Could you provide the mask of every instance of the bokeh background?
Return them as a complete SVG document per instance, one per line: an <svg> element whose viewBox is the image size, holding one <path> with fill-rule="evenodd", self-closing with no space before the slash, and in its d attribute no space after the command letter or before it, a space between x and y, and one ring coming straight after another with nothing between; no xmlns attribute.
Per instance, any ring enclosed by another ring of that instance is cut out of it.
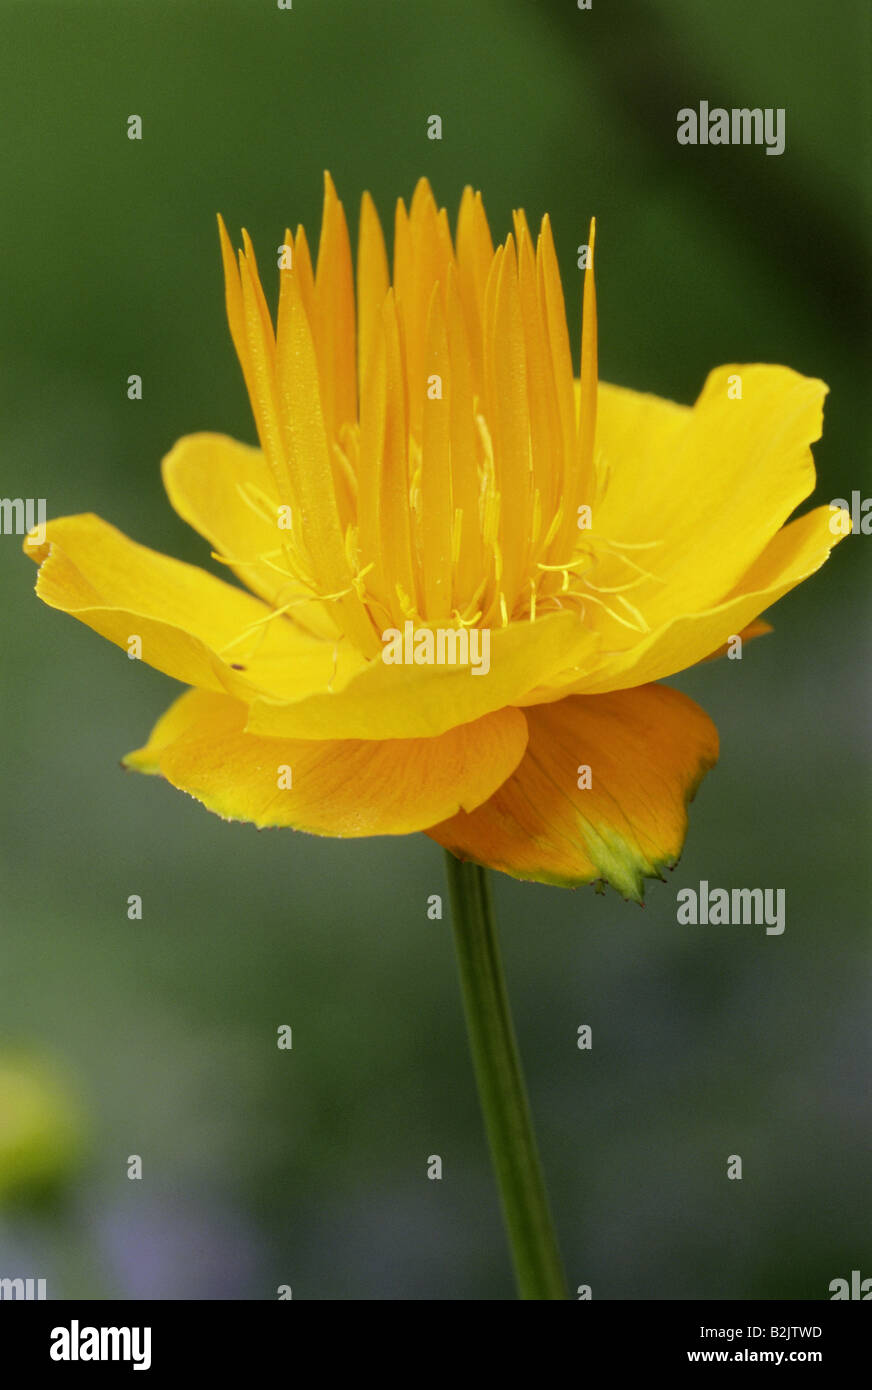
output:
<svg viewBox="0 0 872 1390"><path fill-rule="evenodd" d="M595 2L585 13L572 0L298 1L285 13L270 0L3 0L0 70L0 495L46 497L50 516L94 509L143 543L209 566L207 547L168 508L158 462L180 434L207 429L255 438L225 323L215 213L249 229L266 267L288 221L318 230L323 169L332 170L355 234L359 196L368 187L385 221L423 173L453 214L467 181L483 190L494 236L504 236L513 206L552 214L577 347L580 282L574 255L595 212L603 378L691 402L711 366L728 361L782 361L830 383L816 502L870 492L867 305L870 208L869 8L859 0ZM225 824L164 784L118 769L176 692L171 682L33 598L34 571L14 537L1 537L0 1275L47 1277L50 1297L274 1298L281 1283L308 1299L503 1299L514 1291L468 1058L448 920L427 920L427 896L444 891L440 850L424 837L343 843ZM619 898L498 881L495 894L520 1043L571 1286L590 1283L595 1298L827 1298L830 1279L872 1269L870 1206L868 597L862 586L871 538L849 538L821 573L777 607L774 634L674 682L704 704L722 731L722 759L697 798L684 857L669 884L652 884L643 911ZM674 138L678 108L709 103L787 108L787 150L679 147ZM788 930L677 925L675 892L704 878L714 885L786 887ZM743 1181L726 1180L727 1155L743 1156ZM143 375L144 400L127 400L128 374ZM443 1181L426 1180L427 1156L443 1156ZM277 1051L276 1027L292 1025L293 1051ZM577 1050L579 1024L593 1026L593 1052ZM426 139L429 114L442 115L443 141ZM143 921L126 919L132 893L143 896ZM144 119L141 143L125 136L132 113ZM127 1179L130 1154L142 1155L143 1181Z"/></svg>

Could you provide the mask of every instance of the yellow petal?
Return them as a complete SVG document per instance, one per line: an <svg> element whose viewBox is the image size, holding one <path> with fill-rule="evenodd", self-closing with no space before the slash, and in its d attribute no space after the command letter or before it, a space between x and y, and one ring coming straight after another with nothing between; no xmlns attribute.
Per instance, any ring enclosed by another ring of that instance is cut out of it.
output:
<svg viewBox="0 0 872 1390"><path fill-rule="evenodd" d="M589 236L589 257L584 279L579 394L578 449L578 496L580 501L586 500L580 493L586 489L588 499L593 490L594 445L595 441L598 371L598 341L594 265L595 235L595 219L591 219Z"/></svg>
<svg viewBox="0 0 872 1390"><path fill-rule="evenodd" d="M738 636L743 644L756 638L768 634L773 631L772 625L761 619L756 619L739 633L732 636ZM707 662L716 660L726 655L730 646L729 642L723 642L718 649L702 660Z"/></svg>
<svg viewBox="0 0 872 1390"><path fill-rule="evenodd" d="M462 813L428 831L431 836L462 859L471 859L519 878L567 886L602 880L635 901L642 901L645 877L658 877L678 860L688 826L686 809L706 771L716 763L718 752L717 731L707 715L687 696L662 686L646 686L634 690L591 698L574 697L528 711L529 740L527 753L518 768L486 804L471 814ZM590 787L579 788L585 766L590 769Z"/></svg>
<svg viewBox="0 0 872 1390"><path fill-rule="evenodd" d="M501 498L499 536L503 567L500 585L511 612L529 574L530 528L533 476L530 448L530 422L527 392L527 372L523 324L514 239L510 233L502 257L495 258L491 292L487 297L489 310L484 321L484 351L485 411L493 441L497 485Z"/></svg>
<svg viewBox="0 0 872 1390"><path fill-rule="evenodd" d="M387 557L382 547L380 535L381 511L381 480L384 460L388 410L387 351L383 314L380 308L367 332L367 356L366 375L361 394L358 463L358 502L357 523L358 545L371 568L366 579L366 591L371 604L378 604L388 626L395 596L392 591Z"/></svg>
<svg viewBox="0 0 872 1390"><path fill-rule="evenodd" d="M311 270L304 239L298 236L297 254L281 270L278 330L274 331L247 233L236 265L223 223L219 218L225 273L228 317L249 392L259 437L281 501L292 508L294 532L291 541L297 570L319 597L336 602L336 622L364 653L376 649L375 634L353 586L337 504L337 488L321 397L323 385L335 427L356 414L353 296L347 229L328 174L325 178L324 272L314 286L309 283Z"/></svg>
<svg viewBox="0 0 872 1390"><path fill-rule="evenodd" d="M295 238L293 263L295 271L295 283L310 326L316 321L315 295L315 284L310 252L304 228L300 224ZM280 285L285 288L285 276L280 276Z"/></svg>
<svg viewBox="0 0 872 1390"><path fill-rule="evenodd" d="M482 324L486 285L494 253L494 249L481 195L467 186L464 190L459 211L456 240L459 289L463 304L472 359L473 378L480 393L483 380L482 355Z"/></svg>
<svg viewBox="0 0 872 1390"><path fill-rule="evenodd" d="M560 480L557 495L565 501L566 510L562 531L575 526L574 500L571 485L576 457L576 410L572 364L564 300L550 218L546 215L543 219L536 252L537 282L541 313L546 326L547 340L550 351L552 373L558 409L562 455L555 456L554 467Z"/></svg>
<svg viewBox="0 0 872 1390"><path fill-rule="evenodd" d="M357 292L359 321L358 344L358 374L361 387L361 412L368 378L368 365L373 348L373 341L377 334L382 308L389 284L389 272L381 224L371 196L365 191L361 205L357 265Z"/></svg>
<svg viewBox="0 0 872 1390"><path fill-rule="evenodd" d="M324 173L325 188L321 231L315 280L315 298L317 329L316 341L323 412L328 432L335 437L343 423L357 420L354 284L349 237L343 208L329 173Z"/></svg>
<svg viewBox="0 0 872 1390"><path fill-rule="evenodd" d="M442 299L437 285L432 294L428 319L425 376L422 380L422 458L421 469L423 616L432 621L438 622L450 619L452 603L452 538L451 407L453 387L448 347L448 338ZM436 375L441 383L441 390L434 398L423 386Z"/></svg>
<svg viewBox="0 0 872 1390"><path fill-rule="evenodd" d="M230 698L191 690L177 700L157 724L146 746L124 759L127 766L143 772L160 772L167 780L225 818L252 822L259 826L288 826L320 835L344 837L405 834L418 831L462 808L475 809L514 771L523 756L527 735L525 718L518 710L505 709L433 739L310 742L259 737L244 732L246 706Z"/></svg>
<svg viewBox="0 0 872 1390"><path fill-rule="evenodd" d="M221 214L217 217L225 285L225 306L232 339L242 369L248 395L256 414L254 403L257 387L248 347L248 337L244 304L237 260Z"/></svg>
<svg viewBox="0 0 872 1390"><path fill-rule="evenodd" d="M261 450L217 434L204 433L181 438L161 463L165 488L176 512L210 542L218 554L251 591L276 608L295 600L302 600L306 592L292 575L281 550L289 532L278 525L286 518L272 474ZM321 603L300 601L289 611L292 618L321 637L334 639L339 633L335 623Z"/></svg>
<svg viewBox="0 0 872 1390"><path fill-rule="evenodd" d="M406 382L403 375L400 329L395 298L392 290L386 298L382 313L382 336L384 352L384 389L385 393L384 436L381 458L378 463L378 513L380 562L383 567L388 589L386 600L392 612L396 607L398 590L413 599L417 598L416 572L412 547L407 421Z"/></svg>
<svg viewBox="0 0 872 1390"><path fill-rule="evenodd" d="M825 384L780 366L731 364L712 371L695 406L690 411L670 402L613 387L601 387L598 399L597 449L608 470L608 485L594 517L594 530L611 542L651 545L641 553L642 564L654 576L635 587L631 599L652 630L678 615L700 612L723 601L814 486L815 470L809 445L820 437ZM615 557L598 565L590 578L604 587L627 579L628 569ZM635 640L631 631L603 617L604 647L625 647ZM739 389L730 378L740 378L742 397L734 399L727 392Z"/></svg>
<svg viewBox="0 0 872 1390"><path fill-rule="evenodd" d="M419 179L407 217L399 206L396 219L394 292L400 326L407 391L409 432L418 441L421 436L423 404L426 391L425 365L427 346L427 326L431 298L436 282L445 285L449 266L453 260L453 251L446 213L438 211L427 180Z"/></svg>
<svg viewBox="0 0 872 1390"><path fill-rule="evenodd" d="M364 662L348 643L317 640L283 617L271 619L271 610L256 598L206 572L138 545L95 515L86 514L49 521L44 544L26 550L40 565L36 592L50 606L69 613L126 650L132 636L141 638L141 660L182 682L215 691L228 691L247 701L264 694L274 699L293 699L343 684Z"/></svg>
<svg viewBox="0 0 872 1390"><path fill-rule="evenodd" d="M604 655L595 671L564 683L562 693L601 693L663 679L711 656L734 634L740 634L758 615L823 565L832 549L844 536L833 532L829 525L834 515L827 505L814 510L781 529L727 600L706 611L676 617L626 651ZM559 698L553 690L543 698ZM533 700L543 697L541 692L533 694Z"/></svg>
<svg viewBox="0 0 872 1390"><path fill-rule="evenodd" d="M386 665L381 659L371 662L341 689L309 697L291 705L256 699L251 706L248 729L264 735L316 739L432 737L503 707L522 703L522 698L534 685L541 684L576 660L581 670L590 668L595 659L597 637L580 626L576 615L564 611L547 615L534 623L520 622L490 633L490 668L487 674L474 675L467 665Z"/></svg>
<svg viewBox="0 0 872 1390"><path fill-rule="evenodd" d="M238 257L238 269L245 322L246 345L253 386L250 390L250 398L261 444L274 476L278 490L284 502L291 503L296 500L292 490L282 436L278 394L275 377L276 365L276 348L274 331L267 309L255 262L240 251Z"/></svg>
<svg viewBox="0 0 872 1390"><path fill-rule="evenodd" d="M485 557L479 517L480 476L478 464L481 442L476 423L473 365L456 269L450 266L447 278L446 303L450 388L448 402L450 416L451 452L452 548L456 559L452 599L453 607L461 612L490 566L490 560Z"/></svg>
<svg viewBox="0 0 872 1390"><path fill-rule="evenodd" d="M278 327L276 369L282 406L282 432L296 506L294 525L305 540L323 596L335 595L342 626L363 652L373 652L377 646L374 631L357 593L353 590L337 504L329 440L322 411L315 346L293 268L284 273L283 288L288 287ZM342 378L339 366L332 380L335 388ZM333 408L341 408L337 397Z"/></svg>
<svg viewBox="0 0 872 1390"><path fill-rule="evenodd" d="M561 477L557 463L561 446L561 427L554 379L544 317L537 289L537 272L532 240L524 213L516 210L514 218L518 247L519 290L525 343L531 453L534 472L534 484L540 495L543 515L550 520L559 503ZM530 537L533 544L542 537Z"/></svg>

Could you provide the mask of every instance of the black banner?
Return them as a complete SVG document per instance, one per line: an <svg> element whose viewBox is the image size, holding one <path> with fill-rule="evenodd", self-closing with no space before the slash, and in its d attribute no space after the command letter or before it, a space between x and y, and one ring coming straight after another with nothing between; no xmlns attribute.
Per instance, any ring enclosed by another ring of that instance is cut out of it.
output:
<svg viewBox="0 0 872 1390"><path fill-rule="evenodd" d="M197 1374L200 1384L257 1366L259 1375L284 1372L299 1374L301 1354L307 1351L327 1369L341 1352L372 1367L366 1341L339 1330L344 1322L356 1327L359 1313L317 1312L316 1305L182 1302L86 1302L6 1304L0 1311L0 1328L5 1364L16 1364L20 1373L47 1372L53 1377L146 1372L160 1377L168 1371ZM588 1368L617 1375L629 1371L670 1372L684 1366L813 1365L831 1375L855 1365L868 1344L870 1325L867 1314L837 1302L604 1302L590 1302L546 1326L549 1338L567 1338L565 1349L579 1373ZM441 1354L456 1367L458 1349L442 1312L435 1347L425 1329L426 1369L433 1375ZM518 1323L514 1319L509 1338L495 1333L488 1316L479 1328L477 1349L492 1364L503 1344L517 1354ZM388 1347L402 1341L403 1329L392 1316ZM548 1350L549 1361L563 1349L553 1341ZM372 1309L359 1331L372 1331ZM543 1323L528 1324L531 1332L541 1335ZM377 1359L393 1359L384 1349Z"/></svg>

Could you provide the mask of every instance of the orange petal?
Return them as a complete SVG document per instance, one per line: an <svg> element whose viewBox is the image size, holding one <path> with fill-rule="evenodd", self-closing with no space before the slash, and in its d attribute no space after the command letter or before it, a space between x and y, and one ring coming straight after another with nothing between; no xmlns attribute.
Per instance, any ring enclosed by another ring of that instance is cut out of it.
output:
<svg viewBox="0 0 872 1390"><path fill-rule="evenodd" d="M312 742L259 737L245 732L246 706L230 698L194 690L179 698L157 724L146 746L124 759L127 767L148 773L160 772L167 780L225 818L252 822L258 826L287 826L324 836L351 837L406 834L418 831L463 807L471 810L482 804L517 767L527 742L526 720L519 710L506 709L432 739Z"/></svg>
<svg viewBox="0 0 872 1390"><path fill-rule="evenodd" d="M526 755L514 774L482 808L470 814L461 813L427 832L461 859L470 859L519 878L572 887L598 880L607 881L627 898L642 901L645 877L662 877L663 868L673 866L681 852L687 828L686 807L718 755L718 732L708 716L688 697L669 688L653 685L599 697L573 697L527 711L529 742ZM580 788L584 766L590 769L590 787Z"/></svg>

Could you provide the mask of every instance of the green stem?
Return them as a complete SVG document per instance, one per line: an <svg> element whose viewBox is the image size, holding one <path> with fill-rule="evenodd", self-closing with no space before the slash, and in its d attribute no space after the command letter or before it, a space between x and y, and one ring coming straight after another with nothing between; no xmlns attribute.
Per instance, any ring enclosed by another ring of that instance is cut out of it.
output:
<svg viewBox="0 0 872 1390"><path fill-rule="evenodd" d="M478 1088L521 1298L557 1300L568 1297L536 1145L499 952L487 871L479 866L457 860L450 852L445 852L456 948L467 1024Z"/></svg>

